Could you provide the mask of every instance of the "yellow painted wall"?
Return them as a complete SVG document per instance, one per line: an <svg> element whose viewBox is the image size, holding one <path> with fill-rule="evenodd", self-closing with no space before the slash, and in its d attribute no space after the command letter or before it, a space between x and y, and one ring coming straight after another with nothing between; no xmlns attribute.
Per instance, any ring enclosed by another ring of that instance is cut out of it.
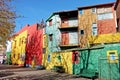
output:
<svg viewBox="0 0 120 80"><path fill-rule="evenodd" d="M80 45L81 47L85 47L86 45L87 42L88 44L88 36L92 35L92 28L91 28L93 23L97 23L97 18L96 13L92 13L92 10L90 9L83 9L83 14L80 14L79 12L79 39ZM80 30L84 30L84 35L80 35Z"/></svg>
<svg viewBox="0 0 120 80"><path fill-rule="evenodd" d="M43 48L47 49L46 50L45 54L44 52L43 55L42 60L42 64L45 68L49 70L53 68L53 66L63 66L65 68L65 72L71 74L72 74L72 52L63 52L49 53L48 46L47 42L48 44L48 35L45 34L43 37ZM50 63L48 60L48 55L52 56L50 58ZM61 61L58 60L58 56L61 56Z"/></svg>
<svg viewBox="0 0 120 80"><path fill-rule="evenodd" d="M89 36L89 43L91 44L104 43L109 43L116 42L120 42L120 33L115 33L113 34L103 34L95 36Z"/></svg>
<svg viewBox="0 0 120 80"><path fill-rule="evenodd" d="M11 56L12 60L12 64L17 64L21 66L24 64L25 52L26 42L27 34L27 30L18 35L13 38L12 47L12 52Z"/></svg>
<svg viewBox="0 0 120 80"><path fill-rule="evenodd" d="M53 53L51 54L51 58L50 62L47 62L46 70L47 69L51 69L55 66L63 66L63 68L64 68L66 73L72 74L72 52L61 52L59 53L55 52L57 53ZM58 58L58 56L61 56L61 62Z"/></svg>
<svg viewBox="0 0 120 80"><path fill-rule="evenodd" d="M42 64L43 66L47 66L47 59L46 61L48 54L48 39L47 41L48 37L45 33L43 36L43 48L47 50L46 51L45 53L42 53Z"/></svg>

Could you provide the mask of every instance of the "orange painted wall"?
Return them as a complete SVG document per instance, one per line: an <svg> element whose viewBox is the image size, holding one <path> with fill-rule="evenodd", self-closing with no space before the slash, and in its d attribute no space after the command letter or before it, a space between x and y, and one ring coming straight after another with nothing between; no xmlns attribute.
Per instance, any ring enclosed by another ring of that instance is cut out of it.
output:
<svg viewBox="0 0 120 80"><path fill-rule="evenodd" d="M62 32L61 36L62 42L61 44L64 45L68 45L69 43L69 33L67 32Z"/></svg>
<svg viewBox="0 0 120 80"><path fill-rule="evenodd" d="M68 18L63 18L61 23L61 27L68 27Z"/></svg>

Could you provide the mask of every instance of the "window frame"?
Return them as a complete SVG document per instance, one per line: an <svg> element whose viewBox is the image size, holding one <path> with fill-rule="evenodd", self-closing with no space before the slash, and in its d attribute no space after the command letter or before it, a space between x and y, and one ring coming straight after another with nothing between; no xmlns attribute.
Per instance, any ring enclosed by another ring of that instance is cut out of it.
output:
<svg viewBox="0 0 120 80"><path fill-rule="evenodd" d="M84 10L82 9L81 10L80 8L79 13L81 16L84 12Z"/></svg>
<svg viewBox="0 0 120 80"><path fill-rule="evenodd" d="M53 41L53 34L49 34L49 40L52 41Z"/></svg>
<svg viewBox="0 0 120 80"><path fill-rule="evenodd" d="M80 31L80 35L84 35L85 34L84 29L81 29Z"/></svg>
<svg viewBox="0 0 120 80"><path fill-rule="evenodd" d="M108 63L118 63L118 54L117 50L110 50L108 51L107 52L107 57ZM113 60L111 60L111 55L109 54L114 53L115 57L114 55L115 59Z"/></svg>
<svg viewBox="0 0 120 80"><path fill-rule="evenodd" d="M93 36L98 35L98 32L97 23L92 23L92 29L92 34ZM95 26L93 26L93 25L97 25ZM95 35L94 33L95 31Z"/></svg>
<svg viewBox="0 0 120 80"><path fill-rule="evenodd" d="M92 8L91 11L92 13L96 13L96 8Z"/></svg>

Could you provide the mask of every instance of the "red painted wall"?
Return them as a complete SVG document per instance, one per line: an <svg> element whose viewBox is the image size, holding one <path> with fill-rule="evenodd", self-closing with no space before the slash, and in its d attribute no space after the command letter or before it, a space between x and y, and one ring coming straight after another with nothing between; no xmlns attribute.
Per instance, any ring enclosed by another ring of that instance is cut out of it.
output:
<svg viewBox="0 0 120 80"><path fill-rule="evenodd" d="M43 34L43 29L37 30L37 24L35 24L31 26L30 27L28 31L28 34L26 48L26 64L31 65L32 64L32 60L36 61L35 62L35 65L41 65L42 61L42 52L43 38L42 40L43 36L42 38Z"/></svg>
<svg viewBox="0 0 120 80"><path fill-rule="evenodd" d="M98 34L105 34L112 33L116 33L116 27L115 20L113 19L109 20L100 20L96 23L98 23Z"/></svg>
<svg viewBox="0 0 120 80"><path fill-rule="evenodd" d="M98 20L97 22L98 30L98 34L103 34L116 33L116 19L114 11L114 5L112 8L113 15L113 19L112 19Z"/></svg>

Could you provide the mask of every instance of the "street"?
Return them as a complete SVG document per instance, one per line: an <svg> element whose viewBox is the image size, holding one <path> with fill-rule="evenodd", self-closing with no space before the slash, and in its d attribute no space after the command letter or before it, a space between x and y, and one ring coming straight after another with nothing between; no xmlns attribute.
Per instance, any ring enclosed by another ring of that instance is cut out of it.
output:
<svg viewBox="0 0 120 80"><path fill-rule="evenodd" d="M58 73L53 71L47 70L38 70L30 68L20 67L19 67L15 65L4 65L0 64L0 80L92 80L90 79L80 78L76 78L76 76L74 75L72 75L64 73Z"/></svg>

